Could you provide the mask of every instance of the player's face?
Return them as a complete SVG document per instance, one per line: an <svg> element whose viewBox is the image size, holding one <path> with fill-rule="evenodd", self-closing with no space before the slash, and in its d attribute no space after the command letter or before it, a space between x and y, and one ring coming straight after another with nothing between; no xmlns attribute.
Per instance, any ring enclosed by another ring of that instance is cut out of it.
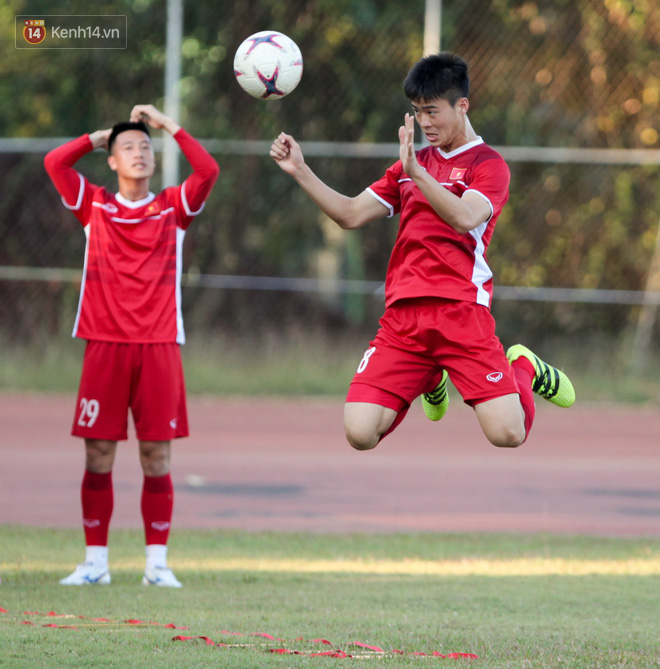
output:
<svg viewBox="0 0 660 669"><path fill-rule="evenodd" d="M466 122L466 115L469 104L467 98L460 98L453 107L448 100L441 98L426 101L422 100L411 103L415 118L430 145L448 152L460 147L467 142Z"/></svg>
<svg viewBox="0 0 660 669"><path fill-rule="evenodd" d="M149 136L140 130L128 130L118 134L112 148L112 153L108 159L109 166L117 172L120 177L131 179L139 179L150 178L154 171L155 163L153 150Z"/></svg>

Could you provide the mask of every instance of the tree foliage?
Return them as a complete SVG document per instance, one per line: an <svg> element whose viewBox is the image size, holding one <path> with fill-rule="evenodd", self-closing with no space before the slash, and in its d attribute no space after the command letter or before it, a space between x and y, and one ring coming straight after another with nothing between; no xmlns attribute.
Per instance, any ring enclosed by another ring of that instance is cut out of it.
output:
<svg viewBox="0 0 660 669"><path fill-rule="evenodd" d="M226 0L213 2L184 3L183 75L180 85L183 124L199 138L270 140L283 129L306 141L397 142L397 129L408 106L401 85L407 70L422 55L424 2L389 0ZM512 145L658 149L660 145L660 7L651 0L468 0L443 3L443 47L461 53L471 65L471 121L490 145ZM657 166L609 166L512 163L511 199L498 225L489 256L499 284L641 289L651 255L660 214ZM95 0L94 13L127 15L128 45L124 50L28 50L14 48L15 14L90 14L89 1L67 0L56 5L45 0L0 0L0 137L70 137L110 125L126 116L135 102L163 104L166 0ZM383 279L396 222L376 222L355 234L352 242L331 243L319 213L266 156L216 155L223 172L205 210L186 241L186 264L196 273L316 276L320 253L332 246L338 256L338 272L345 278ZM80 267L84 239L71 215L63 210L40 165L41 157L2 154L0 160L4 195L0 202L0 264ZM267 28L284 31L300 45L305 61L303 81L291 96L275 102L255 101L234 82L232 64L234 49L249 34ZM336 189L353 195L374 181L397 156L387 160L308 159L316 171ZM227 293L190 297L188 309L198 312L200 322L217 322L231 305ZM93 154L80 167L97 182L115 185L101 155Z"/></svg>

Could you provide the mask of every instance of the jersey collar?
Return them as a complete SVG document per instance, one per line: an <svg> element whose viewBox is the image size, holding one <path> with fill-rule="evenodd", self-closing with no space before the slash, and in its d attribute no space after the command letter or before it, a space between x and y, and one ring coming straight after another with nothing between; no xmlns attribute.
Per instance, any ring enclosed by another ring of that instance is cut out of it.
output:
<svg viewBox="0 0 660 669"><path fill-rule="evenodd" d="M460 147L450 152L445 152L438 148L437 150L442 157L446 159L452 158L476 146L484 143L482 137L478 136L476 140L463 145Z"/></svg>
<svg viewBox="0 0 660 669"><path fill-rule="evenodd" d="M120 193L116 193L115 196L116 200L122 205L129 208L134 209L139 208L148 204L155 198L155 194L150 191L146 197L140 200L136 201L131 201L122 196Z"/></svg>

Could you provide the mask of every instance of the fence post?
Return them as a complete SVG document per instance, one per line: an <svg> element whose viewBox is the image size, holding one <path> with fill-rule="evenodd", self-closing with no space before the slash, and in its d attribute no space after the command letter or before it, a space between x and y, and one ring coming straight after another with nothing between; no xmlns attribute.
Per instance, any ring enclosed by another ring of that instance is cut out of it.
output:
<svg viewBox="0 0 660 669"><path fill-rule="evenodd" d="M658 305L651 301L651 294L660 290L660 222L659 220L654 252L650 264L646 282L644 302L641 307L634 339L631 361L631 372L640 373L648 363L651 345L652 336L658 309Z"/></svg>
<svg viewBox="0 0 660 669"><path fill-rule="evenodd" d="M183 27L183 0L168 0L167 7L166 52L165 78L164 85L164 113L169 116L178 123L180 122L180 87L181 69L181 47ZM168 133L164 133L164 142L162 176L162 188L173 186L178 183L178 167L179 153L178 144Z"/></svg>

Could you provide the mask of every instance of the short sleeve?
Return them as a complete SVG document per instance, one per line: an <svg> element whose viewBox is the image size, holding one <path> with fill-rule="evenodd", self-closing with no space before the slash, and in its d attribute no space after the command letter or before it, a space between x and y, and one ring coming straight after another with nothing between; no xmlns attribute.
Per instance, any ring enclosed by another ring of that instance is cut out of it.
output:
<svg viewBox="0 0 660 669"><path fill-rule="evenodd" d="M390 167L381 178L366 189L375 198L388 208L389 212L388 218L400 212L401 202L400 185L402 180L409 180L403 172L401 161L398 161Z"/></svg>
<svg viewBox="0 0 660 669"><path fill-rule="evenodd" d="M508 199L510 178L510 171L505 161L498 155L480 162L474 169L466 192L471 191L475 191L481 195L491 204L492 210L492 217L497 218Z"/></svg>

